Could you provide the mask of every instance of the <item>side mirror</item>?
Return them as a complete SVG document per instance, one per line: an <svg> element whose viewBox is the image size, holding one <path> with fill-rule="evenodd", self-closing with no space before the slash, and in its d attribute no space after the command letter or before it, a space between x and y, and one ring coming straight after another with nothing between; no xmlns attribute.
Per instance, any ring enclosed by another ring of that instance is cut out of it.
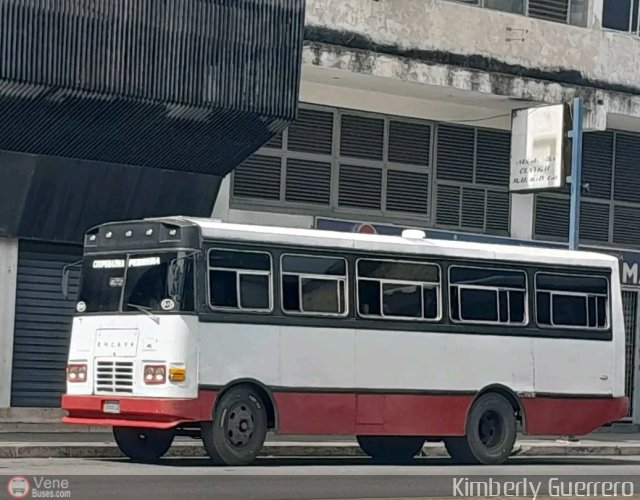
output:
<svg viewBox="0 0 640 500"><path fill-rule="evenodd" d="M62 293L65 299L68 299L68 288L69 282L70 270L66 265L63 271L61 284L62 292Z"/></svg>
<svg viewBox="0 0 640 500"><path fill-rule="evenodd" d="M65 299L69 299L69 288L70 272L72 267L79 267L82 263L82 261L78 261L71 264L64 266L62 276L61 285L62 293Z"/></svg>

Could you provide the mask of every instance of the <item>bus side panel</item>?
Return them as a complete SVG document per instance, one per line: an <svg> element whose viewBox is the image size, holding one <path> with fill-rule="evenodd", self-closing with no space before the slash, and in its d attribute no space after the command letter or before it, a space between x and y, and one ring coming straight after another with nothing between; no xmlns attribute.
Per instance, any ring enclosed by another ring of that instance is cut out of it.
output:
<svg viewBox="0 0 640 500"><path fill-rule="evenodd" d="M526 421L526 434L531 435L585 435L603 425L620 419L627 415L628 407L628 398L587 398L537 397L535 398L522 400Z"/></svg>
<svg viewBox="0 0 640 500"><path fill-rule="evenodd" d="M534 340L535 370L535 394L550 395L562 394L568 396L613 396L612 386L616 373L613 363L613 355L614 343L609 341L595 341L575 339L566 339L540 338Z"/></svg>
<svg viewBox="0 0 640 500"><path fill-rule="evenodd" d="M395 394L320 393L308 392L277 392L275 396L279 417L279 433L301 435L354 435L459 436L464 434L467 414L473 395Z"/></svg>
<svg viewBox="0 0 640 500"><path fill-rule="evenodd" d="M531 339L527 338L439 333L428 332L428 325L423 332L407 332L387 330L357 330L356 345L356 387L380 390L417 390L428 393L470 394L492 385L506 386L515 392L533 392L533 357Z"/></svg>
<svg viewBox="0 0 640 500"><path fill-rule="evenodd" d="M199 377L201 386L210 386L223 387L229 383L241 379L253 379L270 386L279 385L280 349L280 327L275 325L220 323L201 322L199 329L199 344L200 348L199 365Z"/></svg>

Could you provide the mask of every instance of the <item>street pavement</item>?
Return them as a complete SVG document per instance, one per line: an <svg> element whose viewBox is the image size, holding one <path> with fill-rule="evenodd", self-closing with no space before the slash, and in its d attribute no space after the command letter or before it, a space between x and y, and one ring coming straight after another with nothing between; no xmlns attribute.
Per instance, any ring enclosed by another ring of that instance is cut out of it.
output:
<svg viewBox="0 0 640 500"><path fill-rule="evenodd" d="M124 459L0 459L0 480L4 483L12 476L25 476L34 489L43 476L69 482L65 485L72 498L98 500L159 499L282 500L404 498L451 497L455 495L454 481L488 481L488 476L522 482L526 476L530 484L538 480L546 484L554 477L584 481L632 482L632 494L640 499L640 457L515 457L503 466L458 466L443 458L422 458L404 466L377 466L367 458L350 457L346 458L295 458L289 459L263 458L251 467L219 467L211 465L205 458L168 458L154 465L136 464ZM9 498L4 485L0 484L0 499ZM543 486L540 495L554 493Z"/></svg>

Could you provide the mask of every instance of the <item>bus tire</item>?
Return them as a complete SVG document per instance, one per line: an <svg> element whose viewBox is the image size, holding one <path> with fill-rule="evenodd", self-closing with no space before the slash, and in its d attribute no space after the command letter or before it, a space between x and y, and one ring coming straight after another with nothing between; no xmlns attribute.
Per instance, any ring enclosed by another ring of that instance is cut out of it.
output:
<svg viewBox="0 0 640 500"><path fill-rule="evenodd" d="M134 428L130 427L113 427L113 434L118 447L123 454L133 460L147 463L156 461L167 453L172 443L175 435L173 429Z"/></svg>
<svg viewBox="0 0 640 500"><path fill-rule="evenodd" d="M222 395L215 405L212 422L203 422L202 427L202 437L205 450L213 462L220 465L239 466L251 464L262 449L268 428L268 419L265 405L260 396L259 392L249 385L239 385L230 389Z"/></svg>
<svg viewBox="0 0 640 500"><path fill-rule="evenodd" d="M390 463L403 463L410 462L421 450L424 444L425 439L421 437L405 436L357 436L358 443L363 452L372 458L375 462Z"/></svg>
<svg viewBox="0 0 640 500"><path fill-rule="evenodd" d="M500 394L494 393L488 393L481 396L474 402L467 419L465 436L445 438L445 447L455 463L466 464L500 465L504 463L511 455L516 438L516 419L515 412L510 402Z"/></svg>

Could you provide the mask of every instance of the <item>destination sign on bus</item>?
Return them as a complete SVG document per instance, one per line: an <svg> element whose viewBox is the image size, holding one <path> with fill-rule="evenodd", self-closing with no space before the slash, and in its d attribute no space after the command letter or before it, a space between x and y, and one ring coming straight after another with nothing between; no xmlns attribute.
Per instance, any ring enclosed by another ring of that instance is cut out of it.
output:
<svg viewBox="0 0 640 500"><path fill-rule="evenodd" d="M94 260L92 266L95 269L110 269L125 268L125 259L104 259L102 260ZM161 262L160 257L146 257L142 258L135 258L129 259L128 267L143 267L159 265Z"/></svg>

